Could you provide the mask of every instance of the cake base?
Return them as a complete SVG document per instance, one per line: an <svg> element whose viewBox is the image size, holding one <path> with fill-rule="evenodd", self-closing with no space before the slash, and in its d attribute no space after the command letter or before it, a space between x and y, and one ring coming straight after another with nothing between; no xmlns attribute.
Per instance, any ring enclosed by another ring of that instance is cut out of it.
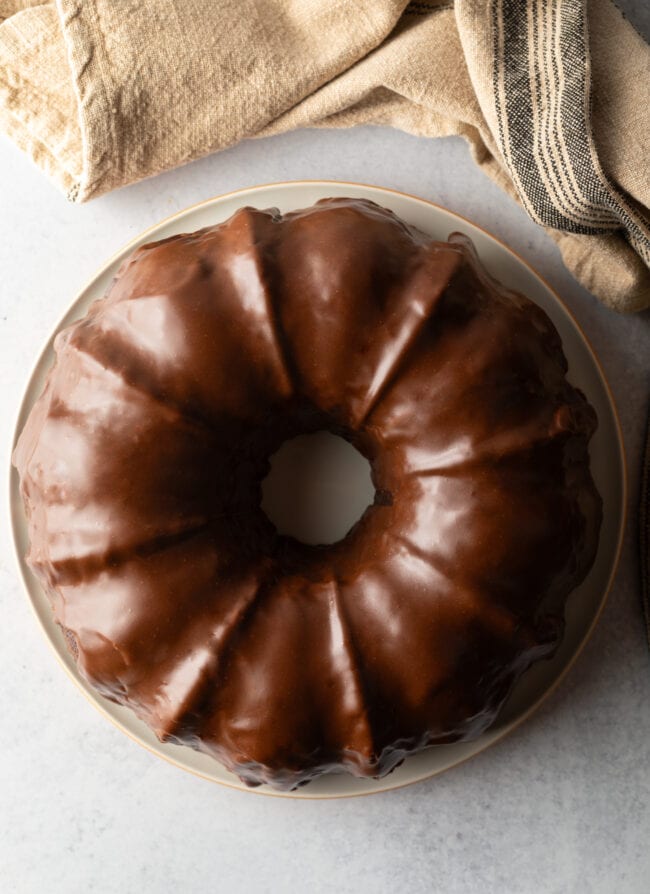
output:
<svg viewBox="0 0 650 894"><path fill-rule="evenodd" d="M356 779L344 774L321 777L306 787L283 795L264 786L251 790L209 756L170 744L162 744L131 712L104 699L80 678L65 644L63 634L53 620L46 596L22 558L27 550L27 534L17 475L12 469L10 493L12 522L20 570L39 622L65 669L98 709L128 735L158 755L193 773L236 788L282 796L315 798L352 796L388 790L427 778L468 759L508 733L530 714L563 677L589 636L603 606L615 572L623 533L625 497L624 454L616 412L605 378L582 332L560 300L530 267L488 233L448 211L423 200L379 188L355 184L318 181L276 184L240 191L204 202L180 213L143 233L106 264L77 298L55 331L82 317L91 301L105 292L123 258L142 243L218 223L244 204L263 208L276 206L285 211L309 205L321 198L342 196L367 198L393 210L397 215L437 239L445 240L450 232L460 229L472 238L483 263L502 283L529 296L548 313L560 333L570 366L569 380L584 391L599 416L599 427L591 443L593 477L603 500L604 517L597 560L584 582L569 598L565 639L552 659L533 666L512 693L495 726L473 742L433 747L408 759L395 772L380 780ZM43 386L44 378L52 363L52 343L56 331L39 359L26 390L17 425L18 433Z"/></svg>

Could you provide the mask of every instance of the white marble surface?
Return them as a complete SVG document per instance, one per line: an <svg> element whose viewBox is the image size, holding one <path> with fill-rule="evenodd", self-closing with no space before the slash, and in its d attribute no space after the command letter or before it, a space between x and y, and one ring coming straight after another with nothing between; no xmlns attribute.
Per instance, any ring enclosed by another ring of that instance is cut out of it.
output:
<svg viewBox="0 0 650 894"><path fill-rule="evenodd" d="M635 527L642 431L648 399L650 317L615 317L575 284L563 268L552 242L509 200L477 171L460 140L429 142L379 128L349 132L304 132L251 143L80 207L70 206L6 140L0 140L0 371L0 464L6 473L11 427L31 365L55 321L99 263L142 229L186 205L235 188L273 180L319 178L358 180L414 192L466 215L513 246L562 293L587 332L614 387L624 427L631 482L630 523L621 567L606 611L591 642L559 691L509 739L446 775L398 792L347 801L296 802L225 790L179 771L139 748L97 714L63 674L35 624L17 578L4 516L0 560L0 680L0 890L7 892L167 892L172 890L235 892L481 892L563 892L633 894L650 890L650 669L639 604Z"/></svg>

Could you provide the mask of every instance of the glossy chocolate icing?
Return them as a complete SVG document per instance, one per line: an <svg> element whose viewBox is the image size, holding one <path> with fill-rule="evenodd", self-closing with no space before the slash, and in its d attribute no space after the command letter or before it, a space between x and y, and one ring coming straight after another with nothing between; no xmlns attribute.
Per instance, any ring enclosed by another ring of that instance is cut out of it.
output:
<svg viewBox="0 0 650 894"><path fill-rule="evenodd" d="M224 224L142 247L124 263L106 298L56 338L57 361L14 451L30 527L29 563L44 585L82 674L106 697L130 707L163 738L210 753L248 783L293 788L328 770L343 768L359 776L384 776L409 754L428 745L476 737L493 722L512 685L532 662L551 654L562 637L564 602L594 561L602 506L589 472L588 445L597 418L581 393L568 384L560 337L541 308L489 279L465 237L454 233L448 243L436 243L369 201L335 199L289 214L243 208ZM376 500L344 540L324 548L279 536L260 508L260 487L273 452L288 438L322 428L348 438L372 463Z"/></svg>

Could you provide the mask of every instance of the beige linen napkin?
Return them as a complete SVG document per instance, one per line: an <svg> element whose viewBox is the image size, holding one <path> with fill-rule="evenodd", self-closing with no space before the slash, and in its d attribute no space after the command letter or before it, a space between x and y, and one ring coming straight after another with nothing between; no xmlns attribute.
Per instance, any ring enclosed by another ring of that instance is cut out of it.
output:
<svg viewBox="0 0 650 894"><path fill-rule="evenodd" d="M455 3L387 0L0 0L0 126L75 202L85 200L254 136L307 126L345 127L363 123L387 124L424 136L463 135L482 169L521 203L558 243L567 266L587 288L616 310L637 310L650 305L650 152L650 49L609 0L459 0Z"/></svg>

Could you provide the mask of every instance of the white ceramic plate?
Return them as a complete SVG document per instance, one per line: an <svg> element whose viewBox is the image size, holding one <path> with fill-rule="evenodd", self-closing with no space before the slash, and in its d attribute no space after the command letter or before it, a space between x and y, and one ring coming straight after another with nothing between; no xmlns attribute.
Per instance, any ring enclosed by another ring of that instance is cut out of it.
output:
<svg viewBox="0 0 650 894"><path fill-rule="evenodd" d="M326 196L365 197L387 207L434 238L443 240L456 229L470 235L486 268L504 284L529 296L548 313L561 335L570 368L569 379L585 392L598 414L599 426L592 442L593 475L604 502L604 517L597 560L584 583L572 594L568 607L565 639L554 657L531 668L513 691L496 725L474 742L432 747L410 759L383 780L358 780L344 774L321 777L288 797L302 798L344 797L379 792L425 779L470 758L508 733L533 711L564 675L588 638L601 611L615 572L623 534L626 481L621 433L612 397L601 369L582 331L556 294L525 262L487 232L449 211L421 199L385 189L358 184L322 181L298 181L250 188L212 199L179 213L146 231L105 264L77 297L57 327L56 332L84 314L91 301L105 293L121 261L138 245L221 222L242 206L277 207L284 211L307 206ZM77 673L43 591L23 559L27 549L27 531L16 471L11 469L10 508L19 566L31 604L44 632L66 670L92 703L124 732L162 758L212 781L251 791L210 757L176 745L159 743L153 733L129 711L102 698ZM52 345L55 331L43 351L30 378L15 430L19 433L32 406L39 394L53 359ZM277 794L264 785L253 791Z"/></svg>

